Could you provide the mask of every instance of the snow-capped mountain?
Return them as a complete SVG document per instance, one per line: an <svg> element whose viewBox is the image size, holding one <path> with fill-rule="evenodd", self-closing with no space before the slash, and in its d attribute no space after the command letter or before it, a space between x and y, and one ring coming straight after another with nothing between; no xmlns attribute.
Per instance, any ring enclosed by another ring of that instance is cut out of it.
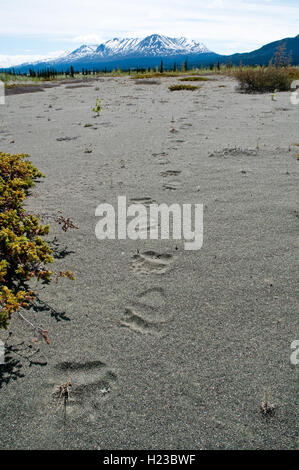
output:
<svg viewBox="0 0 299 470"><path fill-rule="evenodd" d="M81 46L69 54L68 55L68 56L74 58L72 59L76 59L84 57L87 55L92 54L97 51L98 45L83 45Z"/></svg>
<svg viewBox="0 0 299 470"><path fill-rule="evenodd" d="M122 57L134 56L135 57L141 56L142 57L168 56L182 54L191 54L206 53L210 52L204 44L193 40L189 40L183 37L179 38L172 38L156 34L154 34L143 39L137 38L134 39L128 38L123 39L115 38L104 43L98 46L96 53L103 57L110 57L116 55Z"/></svg>
<svg viewBox="0 0 299 470"><path fill-rule="evenodd" d="M213 54L203 43L182 37L180 38L172 38L162 35L155 34L142 38L114 38L98 45L89 45L85 44L73 51L64 54L57 57L29 64L27 63L17 67L18 70L29 70L30 65L35 69L46 67L54 67L58 70L64 70L71 66L78 69L82 67L97 68L102 68L105 66L113 67L118 66L123 67L156 66L163 57L169 62L179 60L183 61L187 58L195 58L200 55L202 56L207 55L207 61L209 56Z"/></svg>

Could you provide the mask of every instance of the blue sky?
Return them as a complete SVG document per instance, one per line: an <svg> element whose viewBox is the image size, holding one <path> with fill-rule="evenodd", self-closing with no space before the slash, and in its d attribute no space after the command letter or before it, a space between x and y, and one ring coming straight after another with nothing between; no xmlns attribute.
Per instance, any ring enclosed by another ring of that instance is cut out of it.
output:
<svg viewBox="0 0 299 470"><path fill-rule="evenodd" d="M250 51L272 41L298 35L299 15L298 0L126 0L52 0L48 1L32 0L0 0L0 16L1 20L0 37L0 65L23 61L23 57L34 60L41 57L54 56L63 51L70 51L84 43L98 43L114 37L141 37L154 33L163 34L174 37L184 36L204 42L208 48L216 52L226 54Z"/></svg>

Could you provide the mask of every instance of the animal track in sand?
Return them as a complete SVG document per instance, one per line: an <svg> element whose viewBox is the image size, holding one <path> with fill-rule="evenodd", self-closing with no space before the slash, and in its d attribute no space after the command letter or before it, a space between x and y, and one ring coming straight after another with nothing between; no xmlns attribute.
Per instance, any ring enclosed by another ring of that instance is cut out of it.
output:
<svg viewBox="0 0 299 470"><path fill-rule="evenodd" d="M55 376L49 384L53 387L52 393L53 399L59 402L59 386L69 380L72 384L69 397L66 404L66 413L72 417L77 417L85 413L96 409L101 405L102 401L110 396L117 380L117 375L101 361L91 361L83 362L68 361L59 363L54 366Z"/></svg>
<svg viewBox="0 0 299 470"><path fill-rule="evenodd" d="M157 227L157 223L156 220L149 218L147 216L141 218L139 224L139 228L140 232L147 232L151 230L152 229ZM140 204L146 207L148 207L153 204L156 204L156 201L149 197L140 197L138 198L131 198L130 201L131 204Z"/></svg>
<svg viewBox="0 0 299 470"><path fill-rule="evenodd" d="M168 153L164 152L160 152L162 153L153 153L152 156L154 157L158 157L157 163L161 165L168 164L170 163L170 161L168 157Z"/></svg>
<svg viewBox="0 0 299 470"><path fill-rule="evenodd" d="M248 157L252 156L256 156L259 154L258 153L257 149L249 149L237 147L233 147L235 148L223 148L225 149L215 151L209 154L209 157L231 157L229 156L236 157L240 157L244 156Z"/></svg>
<svg viewBox="0 0 299 470"><path fill-rule="evenodd" d="M139 197L137 198L131 198L130 201L133 204L141 204L147 206L151 205L152 204L156 203L156 201L149 197Z"/></svg>
<svg viewBox="0 0 299 470"><path fill-rule="evenodd" d="M181 170L167 170L165 171L160 173L161 175L161 176L165 177L172 176L176 176L180 174L181 174Z"/></svg>
<svg viewBox="0 0 299 470"><path fill-rule="evenodd" d="M141 232L148 232L152 229L157 228L158 224L156 219L149 217L147 213L145 216L141 215L140 219L138 224L140 233ZM139 198L141 199L130 200L131 203L136 204L141 204L144 206L148 207L152 204L156 204L157 203L149 198L142 199L144 198Z"/></svg>
<svg viewBox="0 0 299 470"><path fill-rule="evenodd" d="M168 156L168 153L164 152L160 152L162 153L152 153L152 156L155 157L164 157Z"/></svg>
<svg viewBox="0 0 299 470"><path fill-rule="evenodd" d="M146 290L137 295L137 297L138 301L135 303L140 303L145 305L151 308L155 308L160 307L165 304L165 292L163 288L159 287L154 287Z"/></svg>
<svg viewBox="0 0 299 470"><path fill-rule="evenodd" d="M78 136L74 136L76 137L62 137L55 139L59 142L68 141L72 141L78 139Z"/></svg>
<svg viewBox="0 0 299 470"><path fill-rule="evenodd" d="M181 130L184 130L189 128L193 126L192 125L191 123L183 123L180 127Z"/></svg>
<svg viewBox="0 0 299 470"><path fill-rule="evenodd" d="M137 300L127 307L121 323L122 326L129 328L136 332L144 334L153 334L155 335L159 333L159 325L166 322L168 320L165 315L165 310L163 309L165 302L165 294L164 289L157 287L148 289L137 296Z"/></svg>
<svg viewBox="0 0 299 470"><path fill-rule="evenodd" d="M97 123L97 125L108 128L109 127L113 127L113 124L110 122L101 122Z"/></svg>
<svg viewBox="0 0 299 470"><path fill-rule="evenodd" d="M173 180L163 184L163 189L168 190L175 190L180 189L182 185L181 181L177 180Z"/></svg>
<svg viewBox="0 0 299 470"><path fill-rule="evenodd" d="M169 159L161 158L156 162L160 165L163 165L170 164L170 160Z"/></svg>
<svg viewBox="0 0 299 470"><path fill-rule="evenodd" d="M173 261L173 256L168 253L160 254L154 251L147 251L143 253L135 254L133 257L132 267L134 272L141 274L163 274L169 270L170 266Z"/></svg>
<svg viewBox="0 0 299 470"><path fill-rule="evenodd" d="M128 328L138 333L147 334L155 334L156 332L156 325L142 318L141 314L137 313L133 308L126 308L124 316L121 322L121 326Z"/></svg>

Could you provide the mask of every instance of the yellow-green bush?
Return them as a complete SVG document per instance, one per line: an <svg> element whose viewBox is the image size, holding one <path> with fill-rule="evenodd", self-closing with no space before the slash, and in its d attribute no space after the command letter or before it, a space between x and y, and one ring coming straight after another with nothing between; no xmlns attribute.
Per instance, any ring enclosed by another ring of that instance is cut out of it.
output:
<svg viewBox="0 0 299 470"><path fill-rule="evenodd" d="M172 85L168 87L171 92L175 91L179 91L184 90L194 91L200 88L199 86L189 85L185 85L175 84L177 85Z"/></svg>
<svg viewBox="0 0 299 470"><path fill-rule="evenodd" d="M240 69L234 73L235 78L239 81L240 89L248 93L261 93L279 91L289 91L291 84L291 79L287 68L281 68L270 65L269 67L264 67L256 69Z"/></svg>
<svg viewBox="0 0 299 470"><path fill-rule="evenodd" d="M194 76L188 76L190 77L181 78L178 80L183 82L188 81L192 81L190 82L199 81L209 81L210 79L206 77Z"/></svg>
<svg viewBox="0 0 299 470"><path fill-rule="evenodd" d="M12 314L28 304L34 297L33 292L26 287L26 282L34 277L40 280L49 281L54 274L45 266L53 261L52 250L42 237L49 233L49 226L40 225L39 217L26 213L23 207L23 202L29 188L33 186L35 180L44 176L30 163L25 154L17 154L13 155L0 152L0 327L7 328L9 320ZM61 275L73 278L73 274L67 271Z"/></svg>
<svg viewBox="0 0 299 470"><path fill-rule="evenodd" d="M299 68L297 67L288 67L288 70L289 76L291 80L295 80L299 79Z"/></svg>

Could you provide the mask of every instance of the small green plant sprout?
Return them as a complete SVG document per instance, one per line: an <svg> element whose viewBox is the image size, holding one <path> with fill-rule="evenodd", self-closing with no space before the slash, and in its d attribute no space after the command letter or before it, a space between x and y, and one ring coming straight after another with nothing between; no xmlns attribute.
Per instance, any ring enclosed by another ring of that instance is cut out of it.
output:
<svg viewBox="0 0 299 470"><path fill-rule="evenodd" d="M264 416L273 416L275 412L275 405L270 403L269 400L269 395L267 391L265 393L264 400L261 404L260 406L261 412Z"/></svg>
<svg viewBox="0 0 299 470"><path fill-rule="evenodd" d="M97 96L96 100L96 104L94 108L93 107L93 112L96 113L96 116L100 116L99 115L102 109L101 102L99 98Z"/></svg>
<svg viewBox="0 0 299 470"><path fill-rule="evenodd" d="M83 126L86 128L93 127L93 124L89 123L87 123Z"/></svg>
<svg viewBox="0 0 299 470"><path fill-rule="evenodd" d="M124 169L126 168L126 161L123 159L121 159L120 162L121 168Z"/></svg>
<svg viewBox="0 0 299 470"><path fill-rule="evenodd" d="M276 96L276 94L278 91L276 88L271 96L271 100L273 101L277 101Z"/></svg>

